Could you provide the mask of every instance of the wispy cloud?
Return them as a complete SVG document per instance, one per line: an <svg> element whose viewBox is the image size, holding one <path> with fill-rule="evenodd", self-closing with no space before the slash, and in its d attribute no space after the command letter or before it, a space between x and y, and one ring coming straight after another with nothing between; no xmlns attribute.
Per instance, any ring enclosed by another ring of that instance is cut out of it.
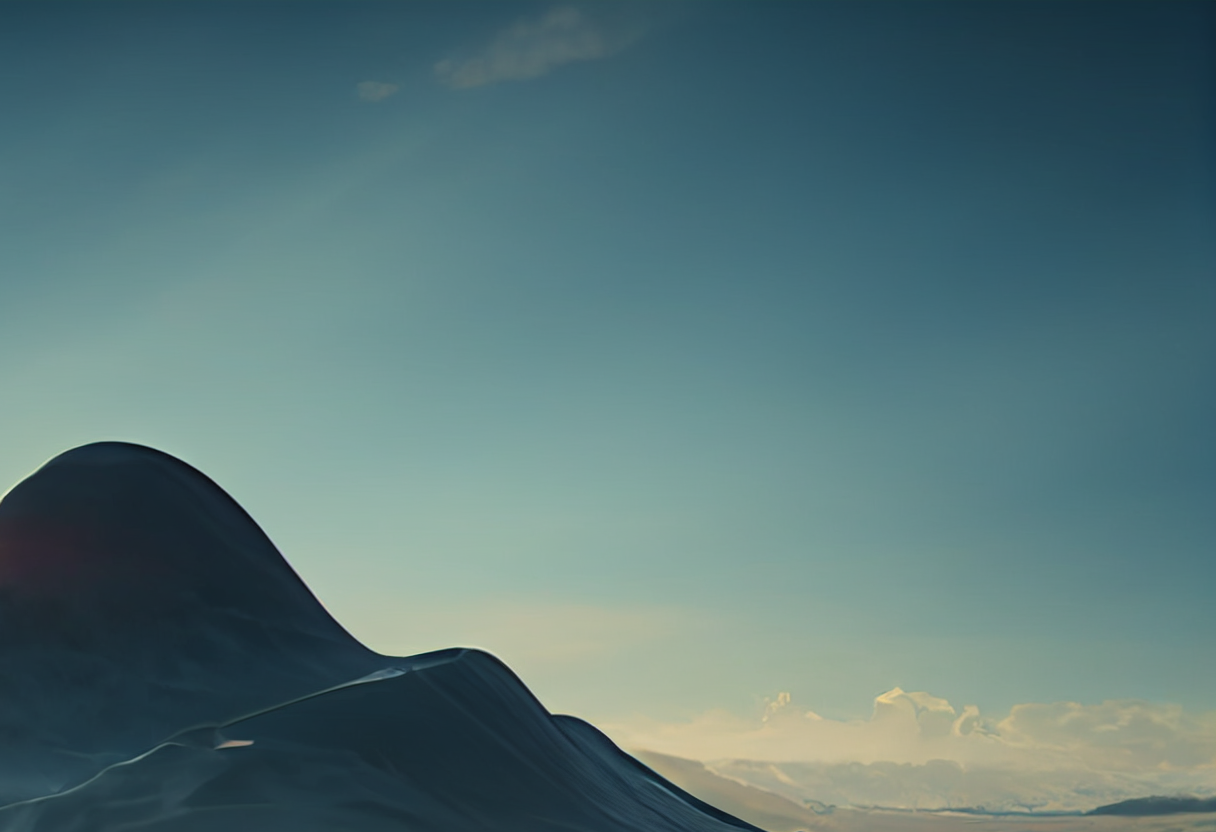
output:
<svg viewBox="0 0 1216 832"><path fill-rule="evenodd" d="M379 650L403 655L455 644L490 650L516 668L527 668L530 673L545 667L567 669L581 662L598 660L658 639L666 639L695 625L683 610L661 607L623 608L582 604L545 602L533 599L525 600L439 607L416 605L409 610L385 611L386 621L367 610L345 618L347 625L367 634L394 634L390 639L370 638L373 647ZM435 643L419 640L418 635L440 633Z"/></svg>
<svg viewBox="0 0 1216 832"><path fill-rule="evenodd" d="M582 10L572 7L554 7L539 18L522 20L499 32L483 51L470 57L445 59L434 66L437 79L452 88L465 89L513 80L524 80L542 76L557 67L568 63L600 59L620 51L635 41L642 33L641 27L618 25L612 26L593 20Z"/></svg>
<svg viewBox="0 0 1216 832"><path fill-rule="evenodd" d="M399 88L397 84L366 80L357 84L356 93L359 99L369 102L378 102L395 94Z"/></svg>
<svg viewBox="0 0 1216 832"><path fill-rule="evenodd" d="M1072 702L1016 705L1004 718L988 719L973 706L957 709L943 698L897 688L876 698L872 715L866 720L832 720L796 706L787 692L767 702L762 714L749 720L721 711L707 712L684 724L642 720L601 726L621 745L704 761L722 775L796 798L913 807L977 805L1011 808L1093 808L1096 794L1114 800L1155 792L1192 791L1216 795L1216 712L1194 714L1174 705L1122 700L1086 705Z"/></svg>

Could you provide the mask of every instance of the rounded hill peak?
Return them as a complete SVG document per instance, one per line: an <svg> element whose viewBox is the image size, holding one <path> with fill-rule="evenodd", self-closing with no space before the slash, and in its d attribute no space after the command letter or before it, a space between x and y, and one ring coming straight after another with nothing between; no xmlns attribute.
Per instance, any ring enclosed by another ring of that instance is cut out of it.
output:
<svg viewBox="0 0 1216 832"><path fill-rule="evenodd" d="M22 743L87 752L91 749L141 749L188 724L223 719L366 674L383 665L385 659L361 645L330 616L250 516L218 485L188 464L152 448L121 442L103 442L72 449L50 460L0 499L0 735Z"/></svg>
<svg viewBox="0 0 1216 832"><path fill-rule="evenodd" d="M70 602L104 615L115 611L114 627L136 622L146 613L159 619L202 604L228 612L239 610L264 618L269 613L329 617L256 523L226 492L199 471L172 456L144 446L120 442L101 442L70 450L49 461L0 500L0 593L45 603Z"/></svg>

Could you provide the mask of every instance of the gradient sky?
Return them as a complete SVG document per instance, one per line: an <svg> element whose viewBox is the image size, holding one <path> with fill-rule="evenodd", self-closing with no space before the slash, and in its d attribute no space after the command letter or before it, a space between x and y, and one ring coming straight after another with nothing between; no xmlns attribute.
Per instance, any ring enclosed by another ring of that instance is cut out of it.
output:
<svg viewBox="0 0 1216 832"><path fill-rule="evenodd" d="M748 713L782 690L827 716L864 716L874 696L897 685L996 710L1018 703L1138 698L1210 710L1216 678L1216 47L1212 3L766 3L559 5L528 3L93 3L0 4L0 489L68 447L109 438L154 445L200 467L245 505L334 614L370 646L393 653L475 643L501 654L550 707L594 718L684 719L713 707Z"/></svg>

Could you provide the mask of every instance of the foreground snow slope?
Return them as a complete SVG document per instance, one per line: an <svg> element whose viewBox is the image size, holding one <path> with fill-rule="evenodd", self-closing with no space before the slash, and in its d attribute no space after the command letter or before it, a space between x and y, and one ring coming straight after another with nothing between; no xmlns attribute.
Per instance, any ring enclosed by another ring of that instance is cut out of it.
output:
<svg viewBox="0 0 1216 832"><path fill-rule="evenodd" d="M433 830L439 832L580 830L678 832L683 829L728 832L750 827L700 804L624 754L585 722L549 715L504 665L481 651L453 650L418 658L413 669L393 677L334 689L219 726L195 729L129 762L113 766L67 793L0 808L0 828L14 832L93 832L100 829L181 830L225 829L234 832L268 832L304 830Z"/></svg>

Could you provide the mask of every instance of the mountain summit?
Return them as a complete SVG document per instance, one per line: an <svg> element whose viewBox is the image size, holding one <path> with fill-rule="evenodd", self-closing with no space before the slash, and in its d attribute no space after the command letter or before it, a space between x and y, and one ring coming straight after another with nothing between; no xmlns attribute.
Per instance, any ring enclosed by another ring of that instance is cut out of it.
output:
<svg viewBox="0 0 1216 832"><path fill-rule="evenodd" d="M0 832L110 832L137 827L148 832L306 832L400 830L407 832L650 832L725 832L753 828L688 795L621 751L588 723L548 713L506 666L484 652L457 648L406 658L382 656L364 647L331 618L251 518L215 482L177 459L143 446L108 441L75 449L54 458L0 500Z"/></svg>
<svg viewBox="0 0 1216 832"><path fill-rule="evenodd" d="M0 764L19 767L0 778L0 798L72 783L102 762L135 754L189 725L230 718L366 674L383 665L384 659L361 645L332 619L248 514L209 478L178 459L140 445L105 441L58 455L0 500L0 731L7 741L0 745ZM33 778L28 788L14 785Z"/></svg>

